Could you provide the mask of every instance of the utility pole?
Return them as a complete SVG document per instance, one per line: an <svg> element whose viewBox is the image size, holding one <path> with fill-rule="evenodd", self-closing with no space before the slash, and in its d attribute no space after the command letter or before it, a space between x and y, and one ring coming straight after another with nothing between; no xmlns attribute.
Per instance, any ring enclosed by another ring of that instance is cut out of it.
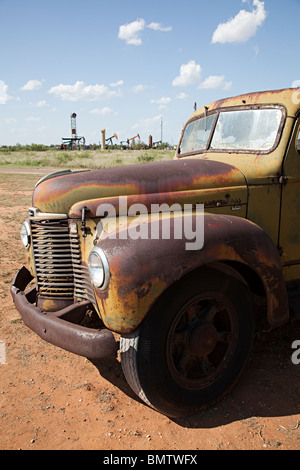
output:
<svg viewBox="0 0 300 470"><path fill-rule="evenodd" d="M163 118L161 115L161 142L163 142Z"/></svg>

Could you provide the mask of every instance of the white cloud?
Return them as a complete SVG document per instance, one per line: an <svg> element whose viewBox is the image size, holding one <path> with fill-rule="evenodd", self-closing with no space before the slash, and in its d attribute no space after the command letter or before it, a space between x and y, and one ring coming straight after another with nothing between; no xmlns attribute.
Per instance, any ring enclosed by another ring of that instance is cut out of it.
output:
<svg viewBox="0 0 300 470"><path fill-rule="evenodd" d="M160 23L156 22L152 22L147 25L144 19L141 18L129 23L119 26L118 39L125 40L126 44L138 46L142 44L141 34L145 27L157 31L168 32L172 30L172 26L165 27Z"/></svg>
<svg viewBox="0 0 300 470"><path fill-rule="evenodd" d="M149 87L146 85L138 84L140 85L137 85L133 87L132 86L132 91L135 93L139 93L147 89Z"/></svg>
<svg viewBox="0 0 300 470"><path fill-rule="evenodd" d="M212 39L212 43L221 43L246 42L257 33L257 28L263 24L267 16L263 1L257 0L253 0L253 7L255 7L252 12L241 10L236 16L225 23L220 23L214 33Z"/></svg>
<svg viewBox="0 0 300 470"><path fill-rule="evenodd" d="M231 88L232 84L232 82L225 82L225 78L222 74L221 76L210 76L203 81L199 86L198 88L201 89L220 89L227 90Z"/></svg>
<svg viewBox="0 0 300 470"><path fill-rule="evenodd" d="M162 97L162 98L155 100L151 100L151 103L160 105L159 106L159 109L166 109L168 104L172 101L171 98L167 97Z"/></svg>
<svg viewBox="0 0 300 470"><path fill-rule="evenodd" d="M169 104L171 102L171 98L167 97L162 97L162 98L155 100L151 100L151 103L163 105Z"/></svg>
<svg viewBox="0 0 300 470"><path fill-rule="evenodd" d="M91 114L100 115L104 116L112 114L114 115L118 114L114 112L113 109L112 109L108 107L101 108L103 109L96 108L90 111Z"/></svg>
<svg viewBox="0 0 300 470"><path fill-rule="evenodd" d="M8 85L6 85L4 81L0 80L0 104L6 104L6 102L11 99L12 99L12 96L8 95L7 90L8 92Z"/></svg>
<svg viewBox="0 0 300 470"><path fill-rule="evenodd" d="M175 86L183 86L195 84L200 82L202 69L200 65L196 64L194 60L192 60L185 64L181 65L180 70L180 75L173 80L172 85Z"/></svg>
<svg viewBox="0 0 300 470"><path fill-rule="evenodd" d="M124 83L124 81L123 80L119 80L119 81L111 83L110 84L111 87L118 87L123 85Z"/></svg>
<svg viewBox="0 0 300 470"><path fill-rule="evenodd" d="M137 46L142 44L142 41L140 37L140 33L145 27L145 20L143 19L137 19L137 20L127 24L121 25L119 29L118 37L123 40L128 44L135 45Z"/></svg>
<svg viewBox="0 0 300 470"><path fill-rule="evenodd" d="M182 100L187 98L189 96L184 92L179 93L176 97L178 99Z"/></svg>
<svg viewBox="0 0 300 470"><path fill-rule="evenodd" d="M38 80L29 80L21 89L21 90L26 91L31 91L36 90L41 88L42 84L42 82Z"/></svg>
<svg viewBox="0 0 300 470"><path fill-rule="evenodd" d="M12 124L17 122L18 121L14 118L10 117L6 117L5 119L4 117L4 122L7 124Z"/></svg>
<svg viewBox="0 0 300 470"><path fill-rule="evenodd" d="M39 117L35 117L31 116L26 118L25 117L25 121L30 122L36 122L40 121L40 118Z"/></svg>
<svg viewBox="0 0 300 470"><path fill-rule="evenodd" d="M91 85L85 85L83 81L78 81L73 85L67 85L61 84L53 87L47 92L53 94L65 101L71 101L73 102L81 100L88 101L95 101L111 97L112 96L116 96L118 92L110 90L107 86L99 84Z"/></svg>
<svg viewBox="0 0 300 470"><path fill-rule="evenodd" d="M41 100L37 102L36 105L38 107L42 107L49 106L46 101L47 100Z"/></svg>
<svg viewBox="0 0 300 470"><path fill-rule="evenodd" d="M171 26L167 27L163 27L160 23L155 22L151 22L147 27L156 31L168 32L172 30L172 28Z"/></svg>
<svg viewBox="0 0 300 470"><path fill-rule="evenodd" d="M161 115L158 115L151 118L145 119L141 119L139 122L132 126L132 129L138 131L140 135L143 133L149 133L158 132L160 129Z"/></svg>
<svg viewBox="0 0 300 470"><path fill-rule="evenodd" d="M295 80L294 82L293 80L292 87L293 88L299 88L300 86L300 80Z"/></svg>

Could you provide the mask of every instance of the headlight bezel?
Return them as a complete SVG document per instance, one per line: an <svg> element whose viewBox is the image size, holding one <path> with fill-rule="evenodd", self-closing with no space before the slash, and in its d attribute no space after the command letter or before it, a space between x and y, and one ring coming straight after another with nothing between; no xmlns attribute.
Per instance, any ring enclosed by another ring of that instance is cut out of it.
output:
<svg viewBox="0 0 300 470"><path fill-rule="evenodd" d="M20 234L21 240L25 248L26 249L28 250L30 246L31 242L31 231L29 222L26 219L21 226ZM24 233L23 231L24 229Z"/></svg>
<svg viewBox="0 0 300 470"><path fill-rule="evenodd" d="M91 251L88 258L88 268L91 281L94 287L100 290L105 290L109 283L110 277L110 273L109 264L105 254L97 245ZM93 255L99 260L99 267L92 267L91 264ZM96 269L98 269L103 272L96 272ZM97 276L99 277L97 281Z"/></svg>

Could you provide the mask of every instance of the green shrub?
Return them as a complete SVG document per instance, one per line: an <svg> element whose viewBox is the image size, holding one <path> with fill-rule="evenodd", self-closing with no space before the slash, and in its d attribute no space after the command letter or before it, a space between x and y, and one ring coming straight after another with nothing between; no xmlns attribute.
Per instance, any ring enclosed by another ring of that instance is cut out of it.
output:
<svg viewBox="0 0 300 470"><path fill-rule="evenodd" d="M66 152L61 152L56 155L55 158L59 164L64 164L72 160L75 156L73 154Z"/></svg>
<svg viewBox="0 0 300 470"><path fill-rule="evenodd" d="M35 159L29 156L19 161L18 162L18 166L25 167L39 167L48 166L49 164L49 160L46 158Z"/></svg>
<svg viewBox="0 0 300 470"><path fill-rule="evenodd" d="M155 160L155 157L146 153L144 154L143 154L137 157L137 161L140 163L144 163L151 162Z"/></svg>

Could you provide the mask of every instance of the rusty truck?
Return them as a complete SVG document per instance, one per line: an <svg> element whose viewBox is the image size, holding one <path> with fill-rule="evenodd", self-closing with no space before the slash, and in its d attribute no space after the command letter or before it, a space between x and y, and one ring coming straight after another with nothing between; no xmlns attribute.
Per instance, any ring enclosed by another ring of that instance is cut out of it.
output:
<svg viewBox="0 0 300 470"><path fill-rule="evenodd" d="M26 325L46 341L92 360L107 357L120 357L125 377L132 389L147 405L170 417L184 416L210 406L230 391L243 371L252 345L255 328L253 296L264 296L266 307L265 317L271 328L279 327L290 320L288 287L300 279L300 89L283 89L242 95L213 102L196 110L184 126L174 158L166 161L95 170L77 171L64 170L48 175L36 183L28 216L20 230L27 261L15 276L11 286L14 302ZM184 230L178 231L184 225L201 231L204 241L188 248L191 239ZM86 320L96 317L96 327ZM163 232L167 221L168 236Z"/></svg>

